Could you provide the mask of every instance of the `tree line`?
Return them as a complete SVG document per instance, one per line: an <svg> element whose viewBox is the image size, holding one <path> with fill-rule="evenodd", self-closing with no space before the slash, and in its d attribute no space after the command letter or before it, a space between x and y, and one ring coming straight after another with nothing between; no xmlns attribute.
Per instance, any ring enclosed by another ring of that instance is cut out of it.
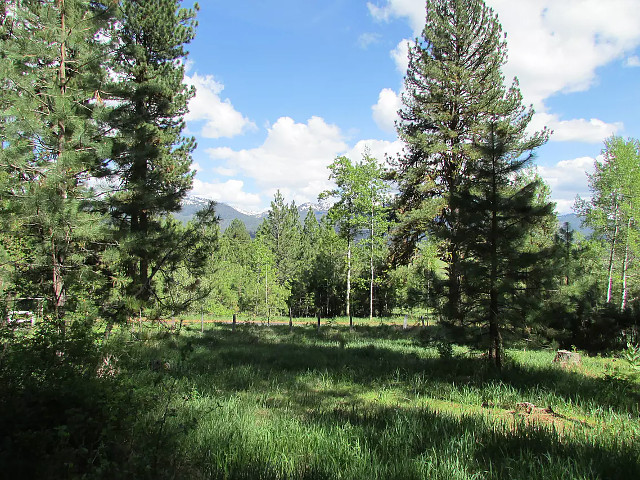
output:
<svg viewBox="0 0 640 480"><path fill-rule="evenodd" d="M516 78L507 85L502 72L508 49L497 15L482 1L427 0L425 28L409 49L409 63L397 128L405 150L394 158L376 159L366 152L361 159L336 158L327 171L336 186L320 196L335 201L327 216L319 221L311 212L301 224L296 206L277 194L254 240L239 221L220 233L212 203L185 226L172 218L192 185L191 155L196 146L194 138L184 136L184 116L195 91L183 83L187 44L195 37L197 5L184 9L178 0L6 0L1 7L0 102L0 204L1 212L0 287L5 311L19 298L45 298L45 316L64 329L65 320L122 322L135 314L155 319L184 312L245 313L268 318L275 315L316 316L381 316L400 311L436 318L454 338L482 345L499 366L503 358L503 339L539 339L596 349L614 348L637 333L638 186L639 147L637 139L609 138L589 180L592 197L576 201L576 208L594 234L581 239L565 225L559 230L549 189L535 171L532 159L553 132L528 129L534 111L524 105Z"/></svg>

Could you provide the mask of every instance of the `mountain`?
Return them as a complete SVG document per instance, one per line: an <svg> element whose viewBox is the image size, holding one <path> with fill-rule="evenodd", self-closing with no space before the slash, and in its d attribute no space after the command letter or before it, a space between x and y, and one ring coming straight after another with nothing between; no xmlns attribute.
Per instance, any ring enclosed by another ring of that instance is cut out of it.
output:
<svg viewBox="0 0 640 480"><path fill-rule="evenodd" d="M267 215L267 211L259 213L250 213L241 211L224 203L216 203L216 212L220 219L220 227L222 232L229 226L233 219L238 219L242 221L251 235L253 237L262 222ZM175 218L185 223L192 219L197 211L206 206L209 200L201 197L193 196L187 196L182 203L182 210L174 215ZM318 203L305 203L297 206L301 223L303 223L309 209L313 210L318 221L327 214L330 204L326 202ZM582 227L582 221L581 217L573 213L558 216L559 226L568 223L571 229L581 233L583 236L587 237L592 234L592 229L586 227Z"/></svg>
<svg viewBox="0 0 640 480"><path fill-rule="evenodd" d="M582 226L582 217L576 214L572 213L558 216L558 221L561 226L568 222L570 228L576 232L581 233L585 238L590 236L594 231L590 228Z"/></svg>
<svg viewBox="0 0 640 480"><path fill-rule="evenodd" d="M216 203L216 212L220 219L220 225L221 231L224 231L230 224L236 218L243 222L251 235L253 237L262 222L267 215L267 212L253 213L243 212L224 203ZM185 223L192 219L197 211L201 209L208 204L209 200L201 197L193 196L186 196L182 203L182 209L173 215L176 219ZM301 222L303 222L308 210L312 209L319 221L327 212L329 205L325 203L306 203L298 206L298 210Z"/></svg>

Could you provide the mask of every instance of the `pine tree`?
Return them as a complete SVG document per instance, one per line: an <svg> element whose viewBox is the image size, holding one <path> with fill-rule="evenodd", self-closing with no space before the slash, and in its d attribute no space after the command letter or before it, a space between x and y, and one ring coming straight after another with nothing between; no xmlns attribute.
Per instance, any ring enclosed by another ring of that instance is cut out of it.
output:
<svg viewBox="0 0 640 480"><path fill-rule="evenodd" d="M22 265L20 272L42 278L38 284L47 286L46 296L56 317L62 317L73 281L89 262L96 264L99 260L93 247L103 234L102 223L93 212L94 198L87 185L88 179L100 169L102 161L108 156L109 142L103 141L105 105L100 101L100 92L105 79L105 71L102 59L110 42L98 40L98 34L104 32L112 11L110 2L79 0L24 1L3 4L0 67L3 85L0 100L2 105L0 165L3 173L3 192L5 213L15 213L14 234L29 237L29 262Z"/></svg>
<svg viewBox="0 0 640 480"><path fill-rule="evenodd" d="M528 270L549 255L543 250L526 250L522 247L537 225L553 215L554 203L537 201L538 180L521 182L518 175L532 159L532 151L547 141L547 132L539 132L528 138L526 130L533 114L533 110L525 111L518 88L515 84L502 102L497 103L494 117L487 122L483 131L478 131L473 147L477 150L477 158L469 172L471 178L467 180L468 188L457 193L456 203L466 206L460 212L461 251L465 253L460 265L466 277L463 286L470 300L469 315L489 324L489 352L499 368L502 364L503 351L501 331L520 291L526 285Z"/></svg>
<svg viewBox="0 0 640 480"><path fill-rule="evenodd" d="M293 314L307 316L313 316L314 312L315 298L314 283L316 264L318 254L320 231L320 226L313 209L309 209L305 217L303 226L300 237L299 268L297 274L293 280L292 285L292 298L290 303L294 308Z"/></svg>
<svg viewBox="0 0 640 480"><path fill-rule="evenodd" d="M214 286L205 280L206 275L211 269L212 258L219 245L219 234L218 219L215 213L215 202L211 201L206 207L197 212L194 219L184 226L178 221L171 217L166 218L161 225L167 234L167 241L163 250L163 257L156 262L151 274L158 278L157 285L154 291L156 308L155 315L159 316L168 314L172 316L189 310L196 305L201 305L202 301L209 296Z"/></svg>
<svg viewBox="0 0 640 480"><path fill-rule="evenodd" d="M444 243L442 258L446 266L446 317L458 323L463 321L461 273L462 252L461 217L465 205L459 203L460 193L469 188L466 184L477 161L477 153L472 147L478 128L492 118L496 103L505 96L501 68L506 60L506 44L496 14L481 0L428 0L426 4L426 24L421 37L409 49L409 65L405 81L405 91L397 129L406 146L406 153L396 160L394 177L399 187L397 206L400 213L400 223L396 236L396 256L406 260L417 243L428 231L436 234Z"/></svg>
<svg viewBox="0 0 640 480"><path fill-rule="evenodd" d="M114 34L119 40L120 46L113 60L113 69L118 80L110 86L110 96L119 103L111 120L116 134L112 165L112 174L119 185L119 191L111 197L111 212L122 249L122 260L129 282L126 290L129 295L144 303L152 299L154 292L154 274L162 267L157 263L166 257L162 252L173 243L172 232L163 228L162 217L179 209L181 200L191 187L193 175L190 171L191 153L195 147L195 139L182 137L187 104L195 92L183 84L185 52L184 47L195 35L195 9L182 9L178 0L121 0L121 15Z"/></svg>
<svg viewBox="0 0 640 480"><path fill-rule="evenodd" d="M298 211L295 202L285 204L283 195L277 191L272 202L266 218L258 229L257 236L269 247L274 257L278 284L282 286L290 286L299 269L300 241L301 228Z"/></svg>

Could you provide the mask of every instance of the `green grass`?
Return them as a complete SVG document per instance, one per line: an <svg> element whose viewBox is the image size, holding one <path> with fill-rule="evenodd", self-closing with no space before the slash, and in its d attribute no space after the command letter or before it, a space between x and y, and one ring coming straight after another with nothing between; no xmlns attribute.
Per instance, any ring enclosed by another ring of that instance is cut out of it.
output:
<svg viewBox="0 0 640 480"><path fill-rule="evenodd" d="M232 322L232 314L224 316L219 316L188 314L164 322L168 325L179 324L181 320L184 326L188 325L197 326L202 322L206 325L213 323L227 324ZM263 316L249 315L251 314L237 314L237 320L238 324L260 324L289 325L289 316L272 316L268 319ZM369 320L369 317L352 317L354 326L369 326L392 325L399 326L404 324L404 315L393 315L382 319L375 317ZM321 318L321 325L325 327L349 325L350 321L349 317L344 316L340 317L326 318ZM309 325L317 325L317 319L314 317L293 317L292 322L296 326ZM407 316L407 324L409 327L422 325L420 314L415 314ZM428 317L424 320L426 325L433 324L433 319L429 320Z"/></svg>
<svg viewBox="0 0 640 480"><path fill-rule="evenodd" d="M130 392L117 400L130 406L128 421L118 423L118 462L105 453L101 469L86 476L92 479L126 474L127 478L314 479L409 479L416 478L473 479L523 478L530 479L640 478L640 452L639 385L621 360L584 357L582 364L567 369L552 363L553 352L509 350L506 365L500 373L477 352L456 345L453 358L440 359L436 348L424 348L424 335L390 326L359 326L353 333L343 326L324 327L318 335L314 326L297 326L291 334L287 326L239 325L234 333L229 325L207 325L203 335L198 324L185 327L179 335L145 328L133 336L127 328L113 334L107 347L115 356L115 374L106 380ZM530 414L517 405L524 401L541 408Z"/></svg>

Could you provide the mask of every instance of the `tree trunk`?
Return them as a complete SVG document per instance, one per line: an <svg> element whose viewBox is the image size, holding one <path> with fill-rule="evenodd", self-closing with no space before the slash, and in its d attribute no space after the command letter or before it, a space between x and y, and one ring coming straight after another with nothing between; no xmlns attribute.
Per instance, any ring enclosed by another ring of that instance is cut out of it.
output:
<svg viewBox="0 0 640 480"><path fill-rule="evenodd" d="M346 316L349 317L350 315L350 301L351 279L351 240L349 237L348 241L347 256L347 274L346 297Z"/></svg>
<svg viewBox="0 0 640 480"><path fill-rule="evenodd" d="M502 366L502 340L499 326L498 277L498 264L499 260L497 247L499 231L498 230L497 205L497 189L496 178L497 174L494 161L492 180L492 199L491 203L493 207L491 214L491 229L489 239L491 252L490 257L489 299L489 321L490 343L490 351L493 352L495 364L500 370Z"/></svg>
<svg viewBox="0 0 640 480"><path fill-rule="evenodd" d="M632 224L632 217L630 217L627 224L627 230L625 246L625 251L623 260L622 271L622 293L621 308L621 312L624 311L627 305L627 274L629 254L629 242L630 232Z"/></svg>
<svg viewBox="0 0 640 480"><path fill-rule="evenodd" d="M63 313L62 310L66 301L66 295L62 270L62 261L59 255L58 249L52 234L51 242L52 258L52 279L54 298L54 307L56 319L60 319Z"/></svg>
<svg viewBox="0 0 640 480"><path fill-rule="evenodd" d="M447 307L449 320L453 321L459 324L462 322L462 318L460 305L461 299L459 272L458 273L460 259L457 245L450 245L449 252L450 257L448 268L448 305Z"/></svg>
<svg viewBox="0 0 640 480"><path fill-rule="evenodd" d="M373 195L372 197L371 221L370 236L371 247L370 252L370 296L369 301L370 305L370 322L372 321L373 315L373 304L374 282L374 218L373 199Z"/></svg>
<svg viewBox="0 0 640 480"><path fill-rule="evenodd" d="M269 310L268 293L268 270L265 265L265 306L267 319L267 323L269 326L270 320Z"/></svg>
<svg viewBox="0 0 640 480"><path fill-rule="evenodd" d="M139 278L140 286L139 284L141 298L146 301L150 298L149 271L149 260L146 254L145 254L140 258L139 267ZM147 237L148 229L148 215L144 212L140 212L139 227L144 239Z"/></svg>
<svg viewBox="0 0 640 480"><path fill-rule="evenodd" d="M614 206L615 211L614 216L614 230L611 242L611 247L610 252L608 272L608 285L606 302L610 303L612 299L613 281L613 275L614 257L617 238L619 228L618 223L618 212L617 197Z"/></svg>
<svg viewBox="0 0 640 480"><path fill-rule="evenodd" d="M66 296L63 274L63 255L55 239L55 232L51 231L52 278L54 298L54 307L56 318L60 319L63 313L62 310L65 304ZM64 35L66 34L66 17L64 9L64 0L58 0L58 7L60 11L60 27L62 34L60 40L60 63L58 71L58 79L61 97L66 96L66 61L67 57L66 46ZM64 119L59 117L57 124L57 162L60 163L65 149L65 135L66 131ZM61 198L67 199L67 188L63 180L58 188Z"/></svg>

